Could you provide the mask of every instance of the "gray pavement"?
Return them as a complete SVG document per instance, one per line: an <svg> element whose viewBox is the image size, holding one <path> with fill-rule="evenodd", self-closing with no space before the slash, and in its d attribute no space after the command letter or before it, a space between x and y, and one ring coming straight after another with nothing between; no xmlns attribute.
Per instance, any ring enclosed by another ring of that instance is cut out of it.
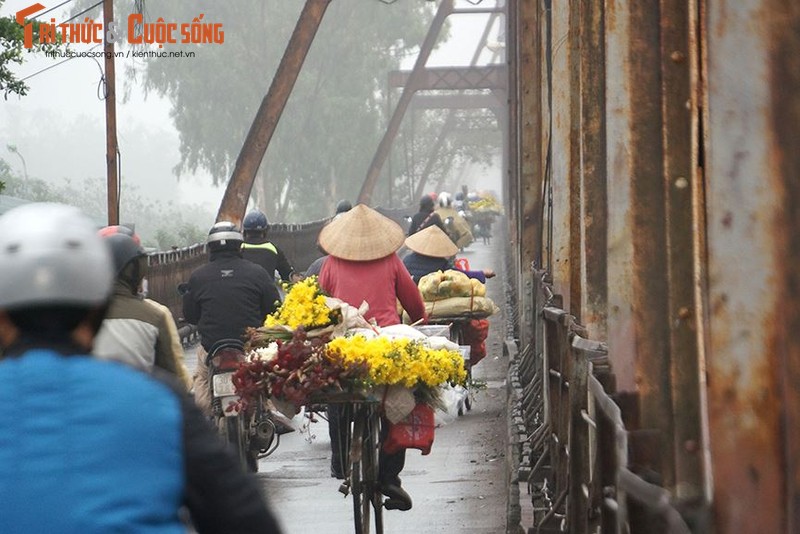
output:
<svg viewBox="0 0 800 534"><path fill-rule="evenodd" d="M459 255L469 259L472 268L493 268L499 275L487 282L487 293L502 310L491 318L486 358L473 368L473 378L486 382L486 388L473 392L472 410L460 417L438 414L441 426L437 428L431 453L424 457L418 450L408 450L402 483L415 502L410 512L384 511L384 533L389 534L451 533L497 534L506 533L509 492L507 445L506 381L508 362L503 353L503 343L506 336L503 255L504 243L497 238L489 245L475 243ZM299 414L294 420L301 430L282 436L280 445L273 455L260 461L258 477L272 506L288 534L353 532L351 500L338 492L339 482L329 476L329 440L326 422L320 418L314 423ZM187 350L187 365L194 367L194 351Z"/></svg>

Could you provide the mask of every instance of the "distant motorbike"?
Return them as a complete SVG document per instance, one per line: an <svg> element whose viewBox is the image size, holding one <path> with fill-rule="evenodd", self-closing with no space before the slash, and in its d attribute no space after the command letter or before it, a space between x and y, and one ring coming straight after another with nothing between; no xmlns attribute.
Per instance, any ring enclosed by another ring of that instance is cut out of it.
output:
<svg viewBox="0 0 800 534"><path fill-rule="evenodd" d="M209 371L209 383L213 413L220 433L237 455L244 469L253 472L258 470L258 459L268 456L277 448L279 441L277 427L272 413L260 402L243 407L236 393L232 377L245 357L244 346L240 340L226 339L218 342L211 347L206 360Z"/></svg>

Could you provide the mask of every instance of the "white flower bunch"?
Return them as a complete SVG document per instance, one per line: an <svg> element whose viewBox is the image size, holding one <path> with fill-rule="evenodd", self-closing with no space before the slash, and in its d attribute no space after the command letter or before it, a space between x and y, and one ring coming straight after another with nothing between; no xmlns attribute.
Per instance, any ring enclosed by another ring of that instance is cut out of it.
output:
<svg viewBox="0 0 800 534"><path fill-rule="evenodd" d="M250 356L251 360L262 360L267 362L272 361L277 358L278 352L278 347L277 343L273 341L269 343L266 347L260 347L255 349L250 352Z"/></svg>

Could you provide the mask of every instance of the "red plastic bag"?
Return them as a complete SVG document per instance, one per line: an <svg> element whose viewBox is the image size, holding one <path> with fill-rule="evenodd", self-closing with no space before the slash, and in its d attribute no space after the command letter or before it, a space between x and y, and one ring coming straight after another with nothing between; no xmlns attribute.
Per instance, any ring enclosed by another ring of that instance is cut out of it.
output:
<svg viewBox="0 0 800 534"><path fill-rule="evenodd" d="M383 444L383 449L386 453L393 454L401 450L413 448L421 450L423 455L429 455L434 438L435 421L433 409L429 405L420 403L416 405L410 414L404 420L394 424L390 424L388 434Z"/></svg>
<svg viewBox="0 0 800 534"><path fill-rule="evenodd" d="M464 328L463 335L464 343L470 345L470 366L474 366L482 359L486 356L485 340L488 335L489 321L486 319L471 319Z"/></svg>
<svg viewBox="0 0 800 534"><path fill-rule="evenodd" d="M464 258L457 258L454 262L455 267L463 271L469 271L470 269L470 265L468 259Z"/></svg>

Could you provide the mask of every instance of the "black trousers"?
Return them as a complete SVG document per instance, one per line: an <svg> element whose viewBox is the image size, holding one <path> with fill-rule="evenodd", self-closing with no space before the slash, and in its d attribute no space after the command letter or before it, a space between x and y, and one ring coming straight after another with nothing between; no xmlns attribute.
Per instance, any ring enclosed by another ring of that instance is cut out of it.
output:
<svg viewBox="0 0 800 534"><path fill-rule="evenodd" d="M327 405L329 429L329 434L331 442L331 471L343 474L348 461L347 457L350 446L348 439L348 428L352 419L352 405L336 403ZM381 448L379 456L379 481L383 484L401 485L399 475L405 466L405 449L389 455ZM380 436L382 444L388 433L389 423L382 419Z"/></svg>

